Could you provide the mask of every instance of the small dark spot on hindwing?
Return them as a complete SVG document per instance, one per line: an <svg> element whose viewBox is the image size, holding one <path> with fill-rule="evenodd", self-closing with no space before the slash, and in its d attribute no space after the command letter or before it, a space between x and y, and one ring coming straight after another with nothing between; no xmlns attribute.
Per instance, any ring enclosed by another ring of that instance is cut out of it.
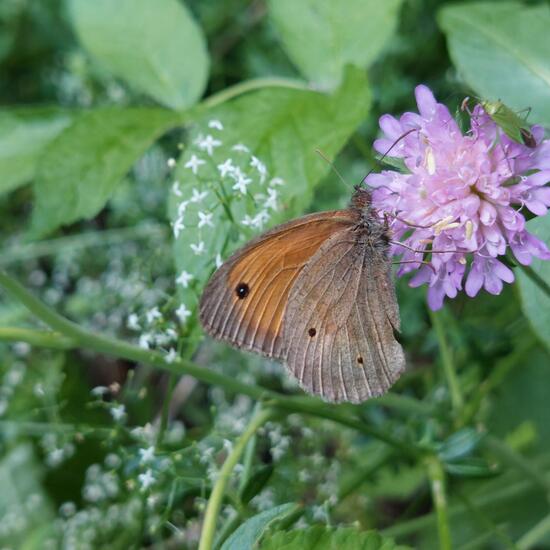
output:
<svg viewBox="0 0 550 550"><path fill-rule="evenodd" d="M308 331L308 333L310 337L314 337L316 334L316 329L314 328L310 328Z"/></svg>

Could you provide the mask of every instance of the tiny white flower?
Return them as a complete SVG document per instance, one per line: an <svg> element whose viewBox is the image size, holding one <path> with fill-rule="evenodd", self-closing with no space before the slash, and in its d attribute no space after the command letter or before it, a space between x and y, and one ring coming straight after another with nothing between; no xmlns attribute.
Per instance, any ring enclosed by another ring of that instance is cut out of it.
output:
<svg viewBox="0 0 550 550"><path fill-rule="evenodd" d="M138 330L141 328L139 324L139 318L137 314L133 313L128 316L127 323L127 327L132 330Z"/></svg>
<svg viewBox="0 0 550 550"><path fill-rule="evenodd" d="M265 208L270 208L273 210L277 210L278 206L277 205L277 201L278 191L275 189L269 188L267 189L268 195L268 197L265 203Z"/></svg>
<svg viewBox="0 0 550 550"><path fill-rule="evenodd" d="M193 174L197 175L198 169L201 165L205 164L204 160L200 159L195 155L193 154L190 159L183 167L188 168L192 170Z"/></svg>
<svg viewBox="0 0 550 550"><path fill-rule="evenodd" d="M233 150L240 152L245 152L245 153L249 152L249 148L247 147L243 144L237 144L233 146L232 149Z"/></svg>
<svg viewBox="0 0 550 550"><path fill-rule="evenodd" d="M192 312L182 303L176 310L175 313L176 315L182 323L185 323L190 316L191 316Z"/></svg>
<svg viewBox="0 0 550 550"><path fill-rule="evenodd" d="M170 158L167 160L167 164L168 168L173 169L176 165L176 160L174 158Z"/></svg>
<svg viewBox="0 0 550 550"><path fill-rule="evenodd" d="M276 186L280 186L285 184L283 183L285 183L283 179L279 177L275 177L270 180L269 185Z"/></svg>
<svg viewBox="0 0 550 550"><path fill-rule="evenodd" d="M190 202L189 200L183 200L185 201L181 201L178 206L178 215L179 217L183 217L183 213L184 214L187 207Z"/></svg>
<svg viewBox="0 0 550 550"><path fill-rule="evenodd" d="M261 183L263 183L267 174L267 168L257 157L253 156L252 157L250 162L250 166L256 168L260 175L260 179Z"/></svg>
<svg viewBox="0 0 550 550"><path fill-rule="evenodd" d="M207 127L219 130L223 130L223 126L222 122L216 119L212 119L214 120L210 120Z"/></svg>
<svg viewBox="0 0 550 550"><path fill-rule="evenodd" d="M233 164L233 162L231 158L229 158L224 161L224 163L218 165L217 168L220 173L220 175L223 179L227 174L233 173L234 172L236 167Z"/></svg>
<svg viewBox="0 0 550 550"><path fill-rule="evenodd" d="M180 234L185 228L185 226L183 222L183 217L179 216L173 224L172 230L173 229L174 238L178 238Z"/></svg>
<svg viewBox="0 0 550 550"><path fill-rule="evenodd" d="M154 445L144 449L139 449L140 461L141 464L145 464L150 462L154 460L155 454L155 449Z"/></svg>
<svg viewBox="0 0 550 550"><path fill-rule="evenodd" d="M216 255L215 262L216 268L220 268L223 263L223 261L221 256L219 253Z"/></svg>
<svg viewBox="0 0 550 550"><path fill-rule="evenodd" d="M247 186L253 181L251 179L246 177L244 174L240 173L237 174L236 182L233 186L232 188L237 191L243 194L245 194L247 190Z"/></svg>
<svg viewBox="0 0 550 550"><path fill-rule="evenodd" d="M174 348L170 348L170 349L166 355L165 358L166 363L171 364L175 362L178 357L178 355L175 349Z"/></svg>
<svg viewBox="0 0 550 550"><path fill-rule="evenodd" d="M200 255L205 252L205 245L204 241L200 241L199 243L195 244L191 243L190 246L191 250L193 251L195 255Z"/></svg>
<svg viewBox="0 0 550 550"><path fill-rule="evenodd" d="M126 414L125 407L123 404L118 405L118 406L111 408L110 412L115 421L120 421L124 418Z"/></svg>
<svg viewBox="0 0 550 550"><path fill-rule="evenodd" d="M94 396L102 396L108 393L109 389L105 386L96 386L91 390L91 394Z"/></svg>
<svg viewBox="0 0 550 550"><path fill-rule="evenodd" d="M207 213L200 211L198 213L199 220L198 224L198 228L200 228L204 226L208 226L213 227L212 219L213 215L213 213Z"/></svg>
<svg viewBox="0 0 550 550"><path fill-rule="evenodd" d="M191 202L196 203L200 202L208 195L208 191L204 191L200 192L195 188L193 188L192 191L192 196L190 200Z"/></svg>
<svg viewBox="0 0 550 550"><path fill-rule="evenodd" d="M181 285L185 288L187 288L189 284L189 282L193 279L193 275L192 275L185 270L183 270L176 280L176 283Z"/></svg>
<svg viewBox="0 0 550 550"><path fill-rule="evenodd" d="M208 135L196 145L202 150L206 150L209 156L212 156L215 147L221 146L222 142L213 138L214 137L210 135Z"/></svg>
<svg viewBox="0 0 550 550"><path fill-rule="evenodd" d="M175 340L177 337L177 332L172 328L168 328L165 330L165 334L169 341Z"/></svg>
<svg viewBox="0 0 550 550"><path fill-rule="evenodd" d="M182 195L181 188L180 190L180 185L179 181L174 181L172 187L172 191L176 196L181 197Z"/></svg>
<svg viewBox="0 0 550 550"><path fill-rule="evenodd" d="M147 333L144 333L140 335L139 340L139 347L140 347L144 349L148 349L150 348L151 340L151 334Z"/></svg>
<svg viewBox="0 0 550 550"><path fill-rule="evenodd" d="M242 225L247 226L252 226L254 221L251 217L251 216L247 214L241 221Z"/></svg>
<svg viewBox="0 0 550 550"><path fill-rule="evenodd" d="M138 479L140 484L143 491L145 491L155 483L155 479L154 477L151 469L148 469L146 472L138 475Z"/></svg>
<svg viewBox="0 0 550 550"><path fill-rule="evenodd" d="M150 324L156 320L157 319L162 318L162 315L159 310L157 306L152 308L146 312L146 319L148 324Z"/></svg>
<svg viewBox="0 0 550 550"><path fill-rule="evenodd" d="M256 227L261 229L266 222L269 221L270 216L266 210L262 210L254 217L251 223L252 227Z"/></svg>

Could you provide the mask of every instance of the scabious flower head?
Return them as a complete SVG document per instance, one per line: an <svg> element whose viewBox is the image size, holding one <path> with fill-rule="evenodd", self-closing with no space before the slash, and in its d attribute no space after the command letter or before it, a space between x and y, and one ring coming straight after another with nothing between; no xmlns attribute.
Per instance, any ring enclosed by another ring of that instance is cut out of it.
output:
<svg viewBox="0 0 550 550"><path fill-rule="evenodd" d="M504 282L512 283L515 275L499 258L510 249L519 263L526 265L534 258L550 259L548 247L526 229L526 210L537 216L545 215L550 204L550 188L544 185L550 181L550 140L543 140L543 128L535 125L530 129L538 145L532 149L509 138L478 104L470 115L470 130L464 134L446 107L436 101L431 91L421 84L415 91L419 114L408 112L397 119L389 115L382 116L379 124L385 136L374 142L375 150L387 156L401 159L409 172L405 173L389 170L367 176L365 181L373 190L372 205L381 215L389 218L394 238L411 249L394 244L390 252L403 258L397 275L416 271L409 285L429 284L428 303L432 310L440 309L446 296L452 299L464 288L468 296L473 297L483 288L493 294L500 294ZM421 264L420 259L431 265Z"/></svg>

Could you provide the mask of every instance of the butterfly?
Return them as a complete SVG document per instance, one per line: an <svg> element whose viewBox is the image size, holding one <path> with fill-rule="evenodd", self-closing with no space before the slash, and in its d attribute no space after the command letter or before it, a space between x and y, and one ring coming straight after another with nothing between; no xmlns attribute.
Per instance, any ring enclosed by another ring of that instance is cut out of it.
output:
<svg viewBox="0 0 550 550"><path fill-rule="evenodd" d="M310 214L277 226L254 239L232 255L212 276L202 294L199 310L200 322L208 334L235 347L258 353L283 362L305 391L331 402L360 402L385 393L405 369L404 352L398 340L400 320L388 253L390 240L388 227L377 215L371 206L370 192L362 187L356 187L349 208Z"/></svg>

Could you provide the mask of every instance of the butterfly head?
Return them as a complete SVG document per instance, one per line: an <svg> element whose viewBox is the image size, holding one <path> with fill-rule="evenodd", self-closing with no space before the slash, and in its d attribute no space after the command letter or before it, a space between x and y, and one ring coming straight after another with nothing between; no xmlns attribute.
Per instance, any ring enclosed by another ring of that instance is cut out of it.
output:
<svg viewBox="0 0 550 550"><path fill-rule="evenodd" d="M354 188L354 193L352 197L351 202L351 206L362 210L371 206L371 194L369 190L365 187L357 184Z"/></svg>

